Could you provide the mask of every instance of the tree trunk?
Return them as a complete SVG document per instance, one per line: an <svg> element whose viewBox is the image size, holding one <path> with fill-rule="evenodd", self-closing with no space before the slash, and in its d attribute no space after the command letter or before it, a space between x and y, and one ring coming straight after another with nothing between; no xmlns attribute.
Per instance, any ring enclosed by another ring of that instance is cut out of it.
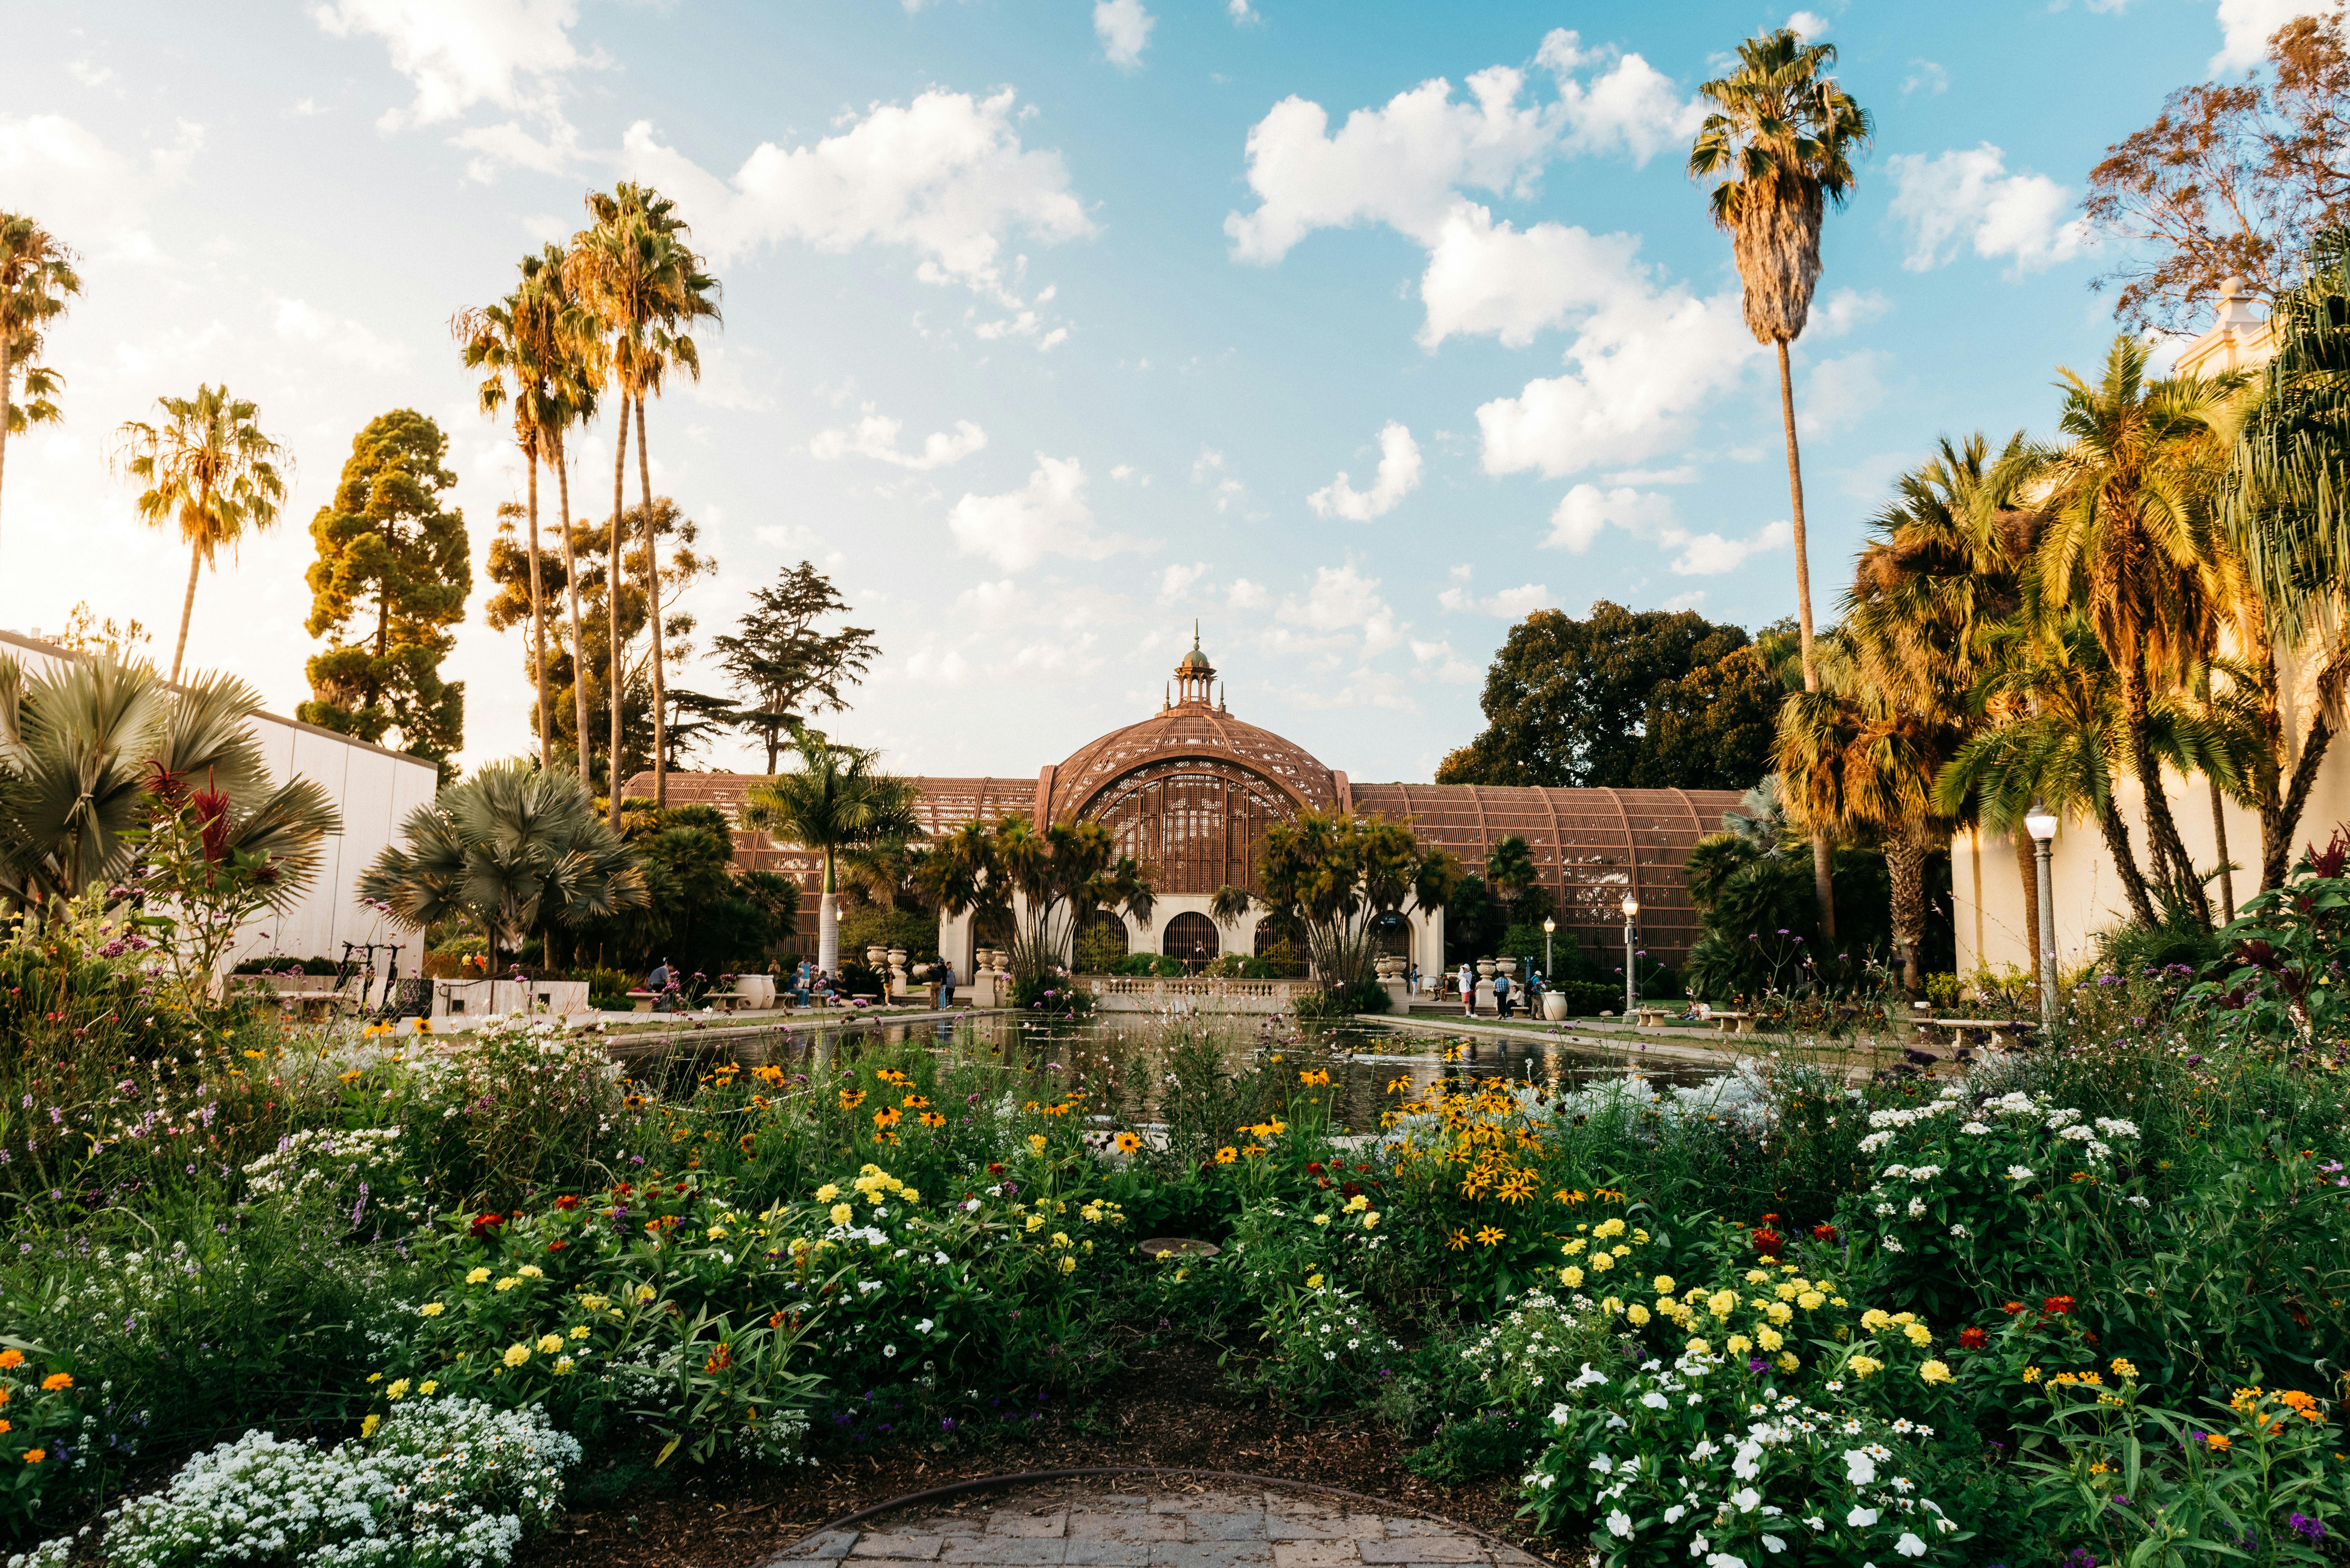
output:
<svg viewBox="0 0 2350 1568"><path fill-rule="evenodd" d="M2019 823L2012 831L2023 895L2024 914L2033 975L2036 978L2041 974L2043 961L2036 855L2029 835ZM1978 966L1988 967L1978 953Z"/></svg>
<svg viewBox="0 0 2350 1568"><path fill-rule="evenodd" d="M609 744L608 764L608 823L616 832L620 828L623 799L622 758L623 670L619 609L622 584L622 549L621 528L629 402L625 394L619 400L619 428L616 432L613 507L608 537L608 598L609 644L608 650L608 705L609 716Z"/></svg>
<svg viewBox="0 0 2350 1568"><path fill-rule="evenodd" d="M639 462L640 492L645 511L646 581L652 678L654 801L657 810L666 806L666 767L665 679L662 661L662 633L660 622L660 591L655 514L650 483L644 400L640 394L635 400L637 443Z"/></svg>
<svg viewBox="0 0 2350 1568"><path fill-rule="evenodd" d="M2120 650L2116 662L2123 687L2126 722L2134 768L2137 774L2156 876L2168 885L2172 903L2188 910L2208 926L2211 918L2209 900L2177 829L2151 740L2147 682L2142 649L2135 646Z"/></svg>
<svg viewBox="0 0 2350 1568"><path fill-rule="evenodd" d="M2220 866L2219 879L2223 923L2232 923L2235 917L2235 904L2223 809L2224 802L2220 782L2214 778L2209 780L2216 851Z"/></svg>
<svg viewBox="0 0 2350 1568"><path fill-rule="evenodd" d="M541 769L550 766L552 740L546 684L547 673L538 517L538 460L536 444L528 444L524 451L528 469L526 504L536 711Z"/></svg>
<svg viewBox="0 0 2350 1568"><path fill-rule="evenodd" d="M1801 659L1806 691L1816 693L1822 688L1814 646L1814 621L1808 574L1807 535L1795 418L1793 405L1790 359L1787 341L1780 338L1776 343L1792 510L1792 528L1797 582ZM1833 944L1835 937L1831 853L1825 834L1814 832L1812 842L1815 891L1824 943Z"/></svg>
<svg viewBox="0 0 2350 1568"><path fill-rule="evenodd" d="M2264 810L2262 890L2282 886L2290 868L2292 842L2307 805L2319 768L2335 733L2327 711L2339 701L2339 689L2345 677L2350 677L2350 659L2336 657L2320 677L2311 722L2291 779L2275 808L2273 833Z"/></svg>
<svg viewBox="0 0 2350 1568"><path fill-rule="evenodd" d="M1926 904L1923 882L1925 850L1911 825L1904 825L1887 838L1885 852L1889 885L1889 914L1895 946L1900 960L1904 990L1915 996L1920 990L1918 954L1925 932Z"/></svg>
<svg viewBox="0 0 2350 1568"><path fill-rule="evenodd" d="M817 968L838 981L838 929L834 857L828 848L824 855L824 866L820 894Z"/></svg>
<svg viewBox="0 0 2350 1568"><path fill-rule="evenodd" d="M555 447L556 470L558 482L558 504L562 511L560 535L563 545L571 632L576 750L578 776L583 787L591 786L587 689L588 670L572 524L567 498L567 451L558 438Z"/></svg>
<svg viewBox="0 0 2350 1568"><path fill-rule="evenodd" d="M5 482L5 456L11 403L13 368L11 362L9 336L0 331L0 482Z"/></svg>
<svg viewBox="0 0 2350 1568"><path fill-rule="evenodd" d="M2148 887L2137 866L2128 838L2128 828L2110 792L2106 807L2099 815L2100 830L2123 886L2134 919L2149 929L2158 924Z"/></svg>
<svg viewBox="0 0 2350 1568"><path fill-rule="evenodd" d="M203 555L202 539L191 541L191 568L183 600L182 616L173 657L170 681L175 685L180 678L192 613L192 607ZM200 492L200 517L208 518L211 484L207 479Z"/></svg>

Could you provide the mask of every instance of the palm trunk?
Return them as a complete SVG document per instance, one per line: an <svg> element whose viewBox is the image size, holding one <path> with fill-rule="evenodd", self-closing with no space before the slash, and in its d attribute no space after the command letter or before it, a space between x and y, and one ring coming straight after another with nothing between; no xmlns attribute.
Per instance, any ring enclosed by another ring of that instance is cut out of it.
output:
<svg viewBox="0 0 2350 1568"><path fill-rule="evenodd" d="M2152 744L2147 683L2142 650L2132 646L2119 660L2126 727L2134 767L2138 778L2156 875L2168 885L2171 903L2189 910L2208 927L2210 918L2210 903L2177 829Z"/></svg>
<svg viewBox="0 0 2350 1568"><path fill-rule="evenodd" d="M2100 830L2131 909L2133 919L2149 929L2158 924L2149 888L2138 867L2129 841L2127 825L2114 796L2109 792L2105 808L2099 814Z"/></svg>
<svg viewBox="0 0 2350 1568"><path fill-rule="evenodd" d="M2031 973L2036 978L2041 974L2043 961L2036 854L2031 838L2019 823L2012 831L2023 897L2024 915L2031 961ZM1982 956L1977 953L1979 966L1983 964Z"/></svg>
<svg viewBox="0 0 2350 1568"><path fill-rule="evenodd" d="M838 981L838 929L834 857L829 848L824 854L824 867L819 902L819 919L817 968Z"/></svg>
<svg viewBox="0 0 2350 1568"><path fill-rule="evenodd" d="M0 482L5 482L5 456L11 403L13 369L10 351L11 344L8 333L0 332Z"/></svg>
<svg viewBox="0 0 2350 1568"><path fill-rule="evenodd" d="M635 400L637 444L639 462L640 493L645 511L644 533L647 561L645 566L652 678L654 803L657 810L666 806L666 773L665 679L662 661L662 632L660 621L660 592L655 514L650 483L644 400L640 394Z"/></svg>
<svg viewBox="0 0 2350 1568"><path fill-rule="evenodd" d="M174 651L170 681L175 685L179 680L192 619L193 603L203 556L201 539L191 543L191 566L183 599L182 615ZM209 487L207 483L203 493L205 512L209 514Z"/></svg>
<svg viewBox="0 0 2350 1568"><path fill-rule="evenodd" d="M2216 778L2209 780L2217 858L2220 864L2219 877L2223 923L2232 923L2235 917L2235 904L2223 809L2224 803L2220 784Z"/></svg>
<svg viewBox="0 0 2350 1568"><path fill-rule="evenodd" d="M1801 659L1806 691L1816 693L1822 687L1814 646L1814 621L1808 574L1807 535L1788 344L1784 338L1776 340L1792 509L1792 531L1797 579ZM1823 941L1832 945L1835 938L1831 853L1825 833L1815 833L1812 839L1814 881Z"/></svg>
<svg viewBox="0 0 2350 1568"><path fill-rule="evenodd" d="M2337 656L2320 676L2312 719L2291 779L2274 810L2274 832L2270 831L2269 813L2264 809L2262 889L2282 886L2290 867L2292 843L2335 729L2326 711L2340 701L2339 691L2345 678L2350 678L2350 660Z"/></svg>
<svg viewBox="0 0 2350 1568"><path fill-rule="evenodd" d="M620 400L615 453L613 509L610 522L607 593L608 616L608 684L607 697L609 717L609 743L608 763L608 823L616 832L621 827L623 781L621 774L623 683L620 603L622 582L621 524L629 402L625 394Z"/></svg>
<svg viewBox="0 0 2350 1568"><path fill-rule="evenodd" d="M543 770L550 765L552 739L546 688L547 670L538 519L538 457L535 443L526 445L525 453L528 469L526 505L536 709L540 763Z"/></svg>
<svg viewBox="0 0 2350 1568"><path fill-rule="evenodd" d="M591 785L587 688L588 669L571 515L567 497L567 452L558 438L554 449L558 484L558 504L562 513L560 535L564 552L570 621L577 762L579 779L583 786Z"/></svg>
<svg viewBox="0 0 2350 1568"><path fill-rule="evenodd" d="M1909 825L1903 825L1888 836L1885 850L1889 886L1889 917L1895 945L1901 965L1903 989L1914 995L1920 988L1918 952L1925 933L1924 846Z"/></svg>

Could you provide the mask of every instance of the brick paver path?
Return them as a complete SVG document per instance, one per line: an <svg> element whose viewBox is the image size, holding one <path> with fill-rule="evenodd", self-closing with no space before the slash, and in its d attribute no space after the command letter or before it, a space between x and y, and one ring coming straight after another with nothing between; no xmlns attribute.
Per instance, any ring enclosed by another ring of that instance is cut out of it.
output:
<svg viewBox="0 0 2350 1568"><path fill-rule="evenodd" d="M1417 1516L1354 1511L1345 1501L1305 1491L1200 1490L1153 1480L1151 1491L1111 1490L1146 1484L1143 1477L971 1495L951 1506L914 1507L869 1520L865 1527L817 1536L770 1562L766 1568L866 1568L893 1564L983 1565L987 1568L1410 1568L1415 1565L1541 1568L1538 1560L1461 1529Z"/></svg>

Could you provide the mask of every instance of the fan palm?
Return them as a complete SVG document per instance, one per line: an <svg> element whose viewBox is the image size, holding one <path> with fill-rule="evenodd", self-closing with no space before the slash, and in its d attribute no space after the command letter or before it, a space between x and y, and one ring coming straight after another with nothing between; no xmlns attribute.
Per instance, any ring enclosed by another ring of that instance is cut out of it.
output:
<svg viewBox="0 0 2350 1568"><path fill-rule="evenodd" d="M1102 909L1117 909L1147 923L1156 902L1149 870L1132 857L1117 853L1117 836L1106 824L1090 820L1067 820L1037 831L1027 817L1014 815L999 823L992 834L992 862L1018 918L1011 943L1011 971L1017 983L1031 984L1070 960L1072 940L1088 918Z"/></svg>
<svg viewBox="0 0 2350 1568"><path fill-rule="evenodd" d="M895 836L905 836L920 830L913 813L916 794L911 783L879 771L876 753L832 743L815 732L802 731L795 740L797 767L749 786L742 815L743 824L820 855L823 867L819 898L818 967L837 973L838 951L837 866L842 854Z"/></svg>
<svg viewBox="0 0 2350 1568"><path fill-rule="evenodd" d="M179 689L166 685L146 662L129 663L108 652L77 659L47 675L31 675L13 659L0 655L0 898L16 907L47 907L127 873L136 853L131 836L144 825L151 794L161 780L187 780L228 799L224 848L266 855L275 871L269 895L276 907L287 907L317 878L323 836L341 831L338 815L321 785L302 777L273 788L250 722L263 705L255 690L231 676L199 676Z"/></svg>
<svg viewBox="0 0 2350 1568"><path fill-rule="evenodd" d="M2212 506L2230 447L2230 406L2238 388L2234 378L2147 380L2147 347L2126 335L2116 337L2096 383L2064 369L2063 445L2043 455L2040 476L2048 483L2049 524L2037 550L2036 574L2052 614L2075 602L2084 607L2116 676L2133 773L2140 783L2154 869L2170 902L2209 922L2210 900L2179 836L2158 764L2151 713L2157 684L2174 685L2211 655L2228 598L2222 542L2212 528Z"/></svg>
<svg viewBox="0 0 2350 1568"><path fill-rule="evenodd" d="M1737 70L1699 89L1715 108L1703 120L1687 163L1691 177L1717 179L1710 198L1712 221L1731 236L1742 286L1745 322L1757 341L1776 348L1790 485L1803 667L1806 691L1820 691L1808 572L1806 526L1788 345L1803 333L1821 272L1820 239L1826 202L1846 203L1856 182L1851 160L1865 149L1873 132L1870 116L1826 72L1837 56L1833 45L1806 43L1784 26L1742 42ZM1813 858L1824 933L1833 936L1834 916L1827 840L1815 836Z"/></svg>
<svg viewBox="0 0 2350 1568"><path fill-rule="evenodd" d="M635 413L643 514L646 519L646 580L649 603L657 604L660 568L645 428L646 397L658 394L671 366L698 379L698 348L688 329L696 319L718 320L717 281L702 271L702 260L684 244L689 228L674 213L674 203L650 187L624 182L610 193L591 193L588 201L594 225L575 237L572 262L580 290L594 300L611 334L611 362L624 401L619 450L616 451L613 549L616 579L628 411ZM665 682L660 618L657 611L648 617L651 652L655 805L666 805Z"/></svg>
<svg viewBox="0 0 2350 1568"><path fill-rule="evenodd" d="M541 922L574 926L647 905L645 876L633 853L598 818L588 791L573 775L518 761L491 763L411 813L400 826L404 844L389 845L359 878L359 897L384 904L394 920L414 929L457 919L477 927L489 945L493 971L501 950L514 949Z"/></svg>
<svg viewBox="0 0 2350 1568"><path fill-rule="evenodd" d="M166 418L158 422L130 421L119 430L118 470L148 484L136 502L140 519L157 527L176 525L191 550L191 566L170 677L175 682L182 665L199 573L223 545L234 545L248 529L258 532L275 524L286 493L276 461L283 449L258 428L255 402L233 398L224 386L201 385L194 398L161 397L157 400Z"/></svg>
<svg viewBox="0 0 2350 1568"><path fill-rule="evenodd" d="M59 411L50 400L58 386L56 375L35 361L47 326L66 309L68 298L80 293L80 282L74 268L75 254L29 215L0 212L0 478L4 478L7 436L24 432L33 423L56 421ZM12 401L12 384L21 365L28 400L21 405Z"/></svg>

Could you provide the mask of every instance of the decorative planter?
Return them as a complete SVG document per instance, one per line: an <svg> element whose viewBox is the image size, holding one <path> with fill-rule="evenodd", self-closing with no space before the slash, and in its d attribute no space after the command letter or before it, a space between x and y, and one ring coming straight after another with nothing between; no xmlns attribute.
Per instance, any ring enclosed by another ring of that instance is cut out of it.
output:
<svg viewBox="0 0 2350 1568"><path fill-rule="evenodd" d="M1546 992L1543 998L1544 1017L1547 1021L1556 1022L1564 1020L1567 1015L1567 998L1564 993L1556 992Z"/></svg>
<svg viewBox="0 0 2350 1568"><path fill-rule="evenodd" d="M1495 967L1503 974L1514 979L1517 971L1517 964L1514 959L1506 957L1495 961Z"/></svg>
<svg viewBox="0 0 2350 1568"><path fill-rule="evenodd" d="M1496 971L1496 964L1492 959L1483 959L1478 961L1475 966L1476 971L1482 980L1490 981Z"/></svg>
<svg viewBox="0 0 2350 1568"><path fill-rule="evenodd" d="M887 954L889 965L893 969L902 970L906 967L908 957L907 950L900 948L890 948Z"/></svg>

